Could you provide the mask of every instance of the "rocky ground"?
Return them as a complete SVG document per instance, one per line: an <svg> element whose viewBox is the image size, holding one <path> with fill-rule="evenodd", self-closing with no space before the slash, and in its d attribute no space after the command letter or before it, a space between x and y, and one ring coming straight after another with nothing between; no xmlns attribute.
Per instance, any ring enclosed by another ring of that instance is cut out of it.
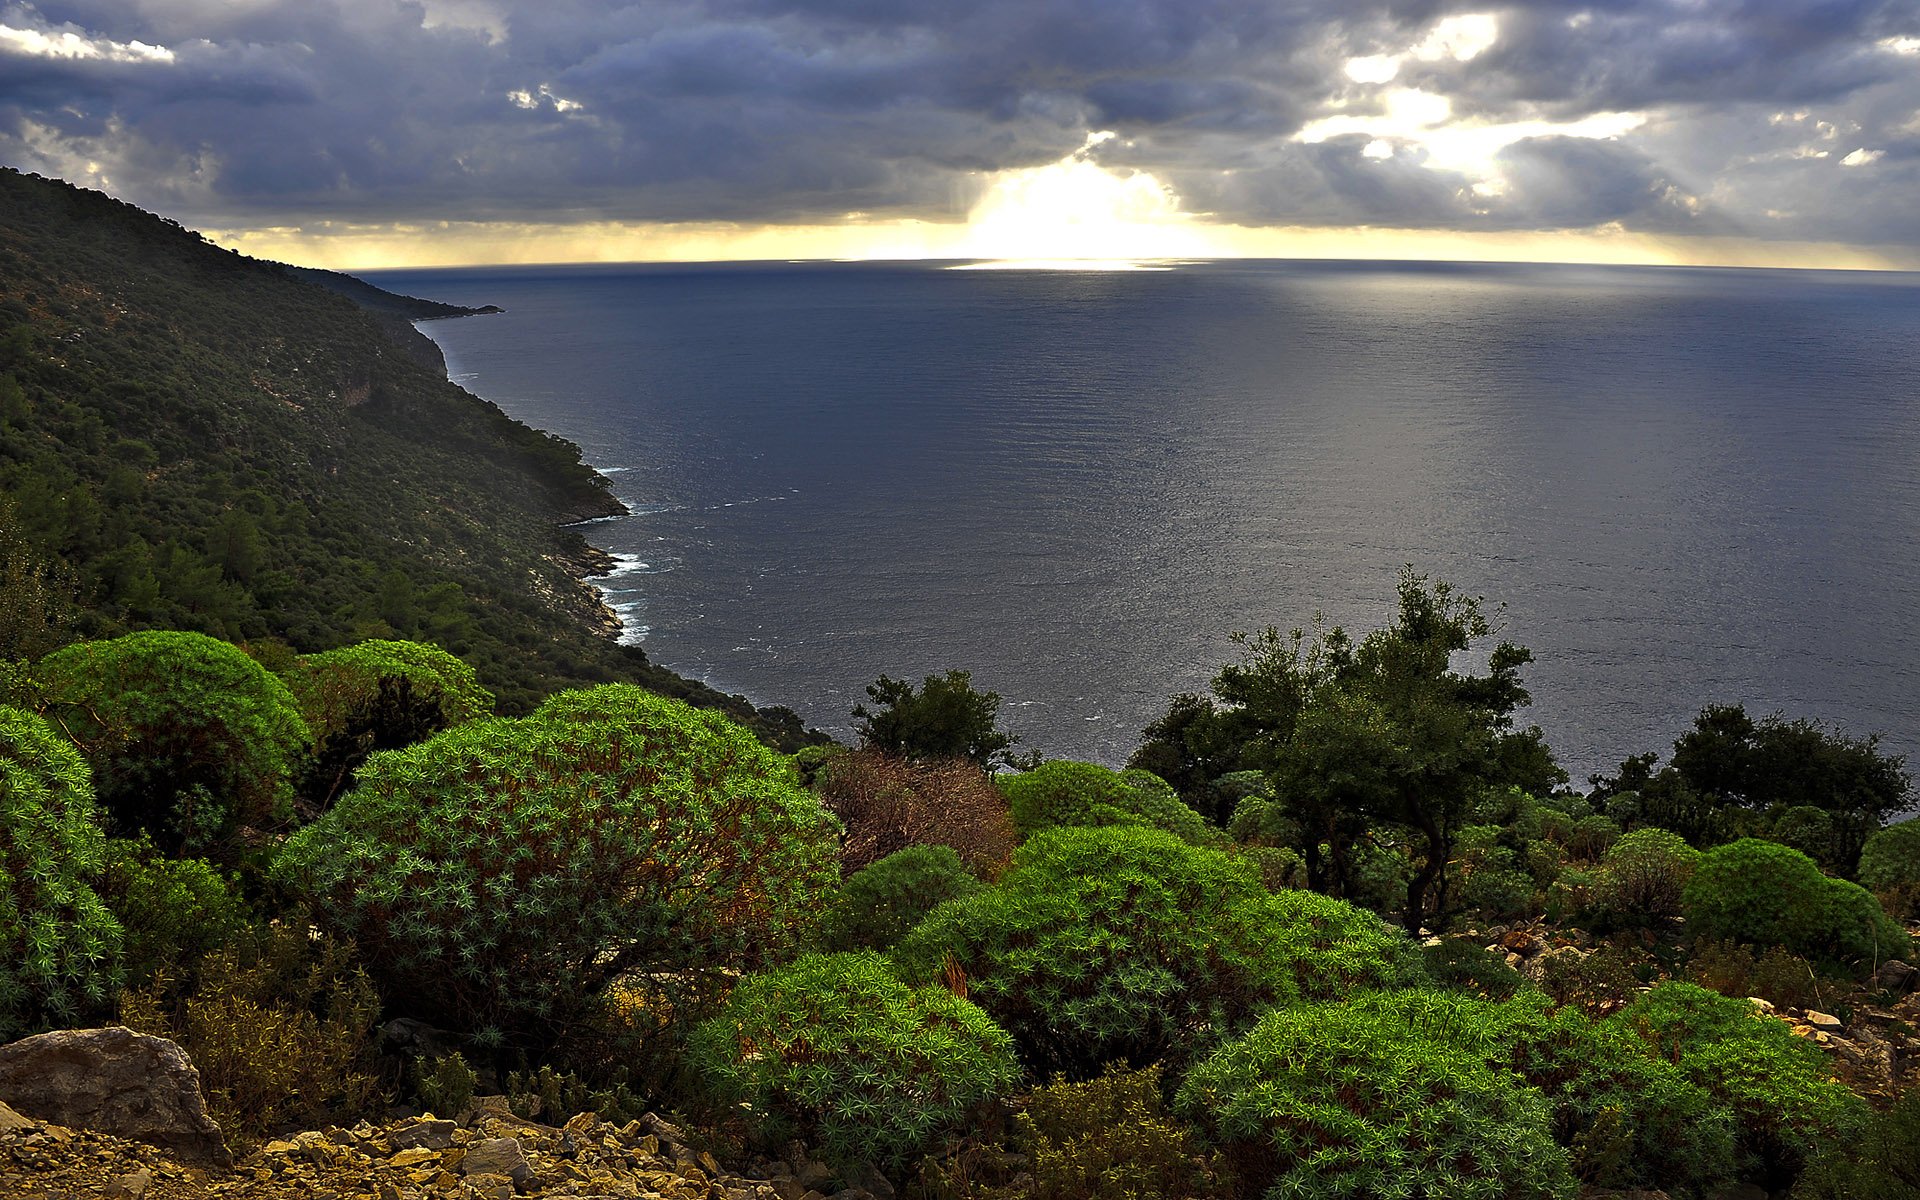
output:
<svg viewBox="0 0 1920 1200"><path fill-rule="evenodd" d="M691 1148L678 1128L652 1114L619 1127L583 1113L557 1128L515 1117L501 1105L482 1105L456 1121L422 1117L386 1125L304 1132L268 1143L229 1169L189 1165L146 1143L21 1118L0 1106L0 1195L12 1200L510 1200L515 1197L567 1197L589 1200L891 1200L892 1188L878 1177L829 1193L832 1172L793 1146L789 1160L760 1163L765 1179L749 1179L727 1172L708 1154Z"/></svg>

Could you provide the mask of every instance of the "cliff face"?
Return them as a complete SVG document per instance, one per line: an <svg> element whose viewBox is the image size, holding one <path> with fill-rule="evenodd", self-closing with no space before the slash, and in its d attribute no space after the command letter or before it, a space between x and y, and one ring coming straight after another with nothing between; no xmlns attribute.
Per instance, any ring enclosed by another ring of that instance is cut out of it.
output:
<svg viewBox="0 0 1920 1200"><path fill-rule="evenodd" d="M221 250L181 227L100 194L13 171L0 171L0 530L69 569L76 603L67 636L102 634L138 627L183 627L237 640L281 639L302 652L381 635L433 640L469 660L512 712L563 686L623 678L721 707L769 729L749 705L663 671L603 637L609 613L580 575L601 561L568 522L623 510L571 443L525 426L446 380L439 354L409 320L471 311L393 295L346 277L294 270Z"/></svg>

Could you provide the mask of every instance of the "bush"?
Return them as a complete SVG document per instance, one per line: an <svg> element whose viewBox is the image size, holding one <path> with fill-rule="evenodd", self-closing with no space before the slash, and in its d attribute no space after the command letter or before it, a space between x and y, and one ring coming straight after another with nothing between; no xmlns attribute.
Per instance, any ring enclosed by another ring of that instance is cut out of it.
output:
<svg viewBox="0 0 1920 1200"><path fill-rule="evenodd" d="M1159 828L1199 845L1214 840L1213 830L1201 815L1181 801L1173 789L1160 778L1140 769L1118 772L1094 764L1062 760L1044 763L1033 770L1004 778L1000 783L1010 802L1014 822L1023 837L1049 827L1127 825Z"/></svg>
<svg viewBox="0 0 1920 1200"><path fill-rule="evenodd" d="M1854 1143L1829 1145L1821 1151L1798 1182L1792 1194L1794 1200L1920 1200L1920 1091L1909 1090L1886 1112L1872 1116L1863 1135Z"/></svg>
<svg viewBox="0 0 1920 1200"><path fill-rule="evenodd" d="M560 1125L576 1114L589 1111L603 1121L618 1125L639 1119L649 1107L622 1082L615 1080L607 1087L595 1087L573 1072L557 1072L549 1065L541 1065L537 1071L509 1073L506 1090L510 1111L528 1119L539 1119L550 1125Z"/></svg>
<svg viewBox="0 0 1920 1200"><path fill-rule="evenodd" d="M1421 949L1426 972L1435 986L1467 995L1492 1000L1503 1000L1511 997L1527 986L1525 976L1508 965L1504 956L1465 938L1453 937L1440 940Z"/></svg>
<svg viewBox="0 0 1920 1200"><path fill-rule="evenodd" d="M1487 1066L1484 1049L1429 1035L1392 1008L1351 1002L1326 1002L1268 1013L1247 1035L1220 1048L1190 1073L1175 1100L1178 1111L1206 1128L1250 1193L1271 1196L1419 1196L1427 1199L1572 1197L1575 1186L1565 1152L1551 1137L1551 1112L1544 1098L1509 1072Z"/></svg>
<svg viewBox="0 0 1920 1200"><path fill-rule="evenodd" d="M916 846L901 850L856 873L845 884L820 921L819 940L828 950L889 949L940 903L980 891L981 884L965 867L951 848L944 846Z"/></svg>
<svg viewBox="0 0 1920 1200"><path fill-rule="evenodd" d="M846 828L840 851L841 872L847 877L900 850L916 845L948 845L979 878L994 879L1004 870L1017 840L1004 795L992 780L967 760L909 761L869 750L835 755L818 765L814 783L822 802Z"/></svg>
<svg viewBox="0 0 1920 1200"><path fill-rule="evenodd" d="M759 1136L775 1144L795 1135L816 1143L832 1163L845 1167L869 1160L895 1166L933 1146L942 1135L961 1126L974 1106L1006 1095L1019 1075L1009 1039L979 1008L936 986L910 988L894 977L879 954L808 955L787 967L743 980L719 1015L699 1025L690 1044L690 1056L722 1107L744 1107Z"/></svg>
<svg viewBox="0 0 1920 1200"><path fill-rule="evenodd" d="M1015 1142L1030 1163L1033 1177L1032 1200L1201 1200L1232 1195L1214 1155L1204 1153L1187 1126L1165 1112L1159 1067L1134 1071L1115 1066L1093 1080L1077 1083L1060 1079L1025 1096L1015 1116Z"/></svg>
<svg viewBox="0 0 1920 1200"><path fill-rule="evenodd" d="M1460 903L1491 921L1509 921L1534 915L1537 911L1535 882L1531 874L1508 867L1490 866L1472 872L1462 882L1458 893Z"/></svg>
<svg viewBox="0 0 1920 1200"><path fill-rule="evenodd" d="M1654 988L1610 1019L1640 1036L1656 1055L1674 1063L1684 1075L1729 1108L1737 1125L1741 1170L1758 1173L1769 1187L1779 1187L1796 1175L1810 1153L1825 1141L1850 1139L1859 1129L1867 1112L1863 1103L1830 1077L1822 1050L1794 1036L1783 1023L1759 1015L1748 1001L1727 998L1690 984L1671 982Z"/></svg>
<svg viewBox="0 0 1920 1200"><path fill-rule="evenodd" d="M1241 846L1237 855L1254 869L1264 886L1271 891L1303 889L1308 886L1307 870L1304 858L1295 850L1284 846Z"/></svg>
<svg viewBox="0 0 1920 1200"><path fill-rule="evenodd" d="M415 1014L490 1033L550 1030L589 1009L613 980L631 971L696 989L789 944L814 919L833 882L836 823L791 781L785 762L728 719L623 684L555 696L528 719L472 721L409 749L375 754L360 773L358 785L325 816L289 840L274 868L281 879L312 899L327 926L355 939L391 999Z"/></svg>
<svg viewBox="0 0 1920 1200"><path fill-rule="evenodd" d="M1197 848L1161 831L1134 827L1066 828L1043 830L1017 852L1012 869L995 888L942 905L902 941L895 954L905 978L923 981L945 976L963 978L973 998L1012 1034L1024 1060L1036 1071L1088 1078L1115 1059L1142 1066L1173 1055L1189 1055L1245 1026L1263 1007L1293 999L1305 979L1316 992L1346 986L1349 981L1400 977L1417 952L1371 915L1312 893L1269 894L1245 865L1220 852Z"/></svg>
<svg viewBox="0 0 1920 1200"><path fill-rule="evenodd" d="M104 856L104 838L97 825L91 784L85 761L43 719L18 709L0 707L0 1041L10 1040L50 1022L69 1024L109 1007L120 982L122 929L87 881L99 872Z"/></svg>
<svg viewBox="0 0 1920 1200"><path fill-rule="evenodd" d="M1133 827L1069 828L1044 830L1016 852L1013 867L995 888L940 906L902 942L896 953L904 978L926 981L952 970L962 974L970 995L1013 1035L1025 1061L1037 1071L1089 1077L1116 1058L1145 1066L1187 1042L1245 1023L1261 1005L1292 998L1296 991L1290 963L1267 946L1277 925L1263 902L1269 897L1246 868L1220 853L1197 849L1164 832Z"/></svg>
<svg viewBox="0 0 1920 1200"><path fill-rule="evenodd" d="M1860 858L1858 876L1861 884L1889 899L1895 915L1907 919L1920 915L1920 818L1914 818L1879 829L1867 839Z"/></svg>
<svg viewBox="0 0 1920 1200"><path fill-rule="evenodd" d="M197 961L249 927L248 909L236 892L236 884L210 863L195 859L170 859L159 854L149 840L116 839L108 841L96 889L124 931L123 956L128 985L142 987L160 972L176 978L191 971Z"/></svg>
<svg viewBox="0 0 1920 1200"><path fill-rule="evenodd" d="M1871 895L1857 885L1824 876L1811 858L1789 847L1756 839L1744 839L1717 848L1703 856L1682 897L1690 931L1696 938L1731 940L1758 946L1782 946L1797 955L1871 972L1879 961L1905 954L1908 942L1903 931L1889 919Z"/></svg>
<svg viewBox="0 0 1920 1200"><path fill-rule="evenodd" d="M344 943L309 937L305 920L293 921L216 951L200 962L196 984L176 995L163 974L146 988L122 994L120 1021L129 1027L178 1042L197 1067L209 1108L229 1136L252 1142L287 1127L312 1128L377 1114L380 1103L372 1033L381 1007L372 986Z"/></svg>
<svg viewBox="0 0 1920 1200"><path fill-rule="evenodd" d="M306 752L310 735L286 686L235 646L194 632L151 631L66 647L44 659L39 667L52 705L92 766L99 799L125 831L147 831L165 851L198 851L216 847L238 826L264 827L291 816L292 777Z"/></svg>
<svg viewBox="0 0 1920 1200"><path fill-rule="evenodd" d="M311 731L313 756L304 793L321 809L330 804L369 753L412 745L442 730L491 713L494 697L478 683L473 669L442 649L417 642L378 640L299 657L284 677Z"/></svg>
<svg viewBox="0 0 1920 1200"><path fill-rule="evenodd" d="M1676 833L1653 827L1642 827L1620 837L1606 853L1592 879L1591 892L1593 902L1611 925L1624 926L1645 923L1682 914L1682 895L1697 866L1701 854Z"/></svg>

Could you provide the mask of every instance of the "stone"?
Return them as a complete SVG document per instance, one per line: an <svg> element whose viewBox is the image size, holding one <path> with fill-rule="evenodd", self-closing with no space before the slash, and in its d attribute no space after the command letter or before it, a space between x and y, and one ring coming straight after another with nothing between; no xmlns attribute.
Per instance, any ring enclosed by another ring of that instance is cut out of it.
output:
<svg viewBox="0 0 1920 1200"><path fill-rule="evenodd" d="M1497 944L1506 950L1524 957L1530 957L1536 954L1543 948L1541 941L1526 929L1516 928L1498 938Z"/></svg>
<svg viewBox="0 0 1920 1200"><path fill-rule="evenodd" d="M392 1183L383 1181L378 1185L377 1200L405 1200L399 1188Z"/></svg>
<svg viewBox="0 0 1920 1200"><path fill-rule="evenodd" d="M1770 1014L1776 1011L1776 1007L1772 1002L1760 997L1748 997L1748 1001L1758 1012Z"/></svg>
<svg viewBox="0 0 1920 1200"><path fill-rule="evenodd" d="M416 1149L443 1150L451 1147L454 1143L454 1134L458 1127L455 1121L423 1118L394 1130L387 1139L395 1151Z"/></svg>
<svg viewBox="0 0 1920 1200"><path fill-rule="evenodd" d="M143 1200L152 1184L153 1178L151 1170L143 1169L116 1177L108 1182L101 1193L104 1200Z"/></svg>
<svg viewBox="0 0 1920 1200"><path fill-rule="evenodd" d="M1872 985L1877 989L1903 995L1916 985L1916 977L1920 977L1920 970L1900 960L1895 959L1884 962L1873 974Z"/></svg>
<svg viewBox="0 0 1920 1200"><path fill-rule="evenodd" d="M439 1156L437 1152L425 1147L414 1147L399 1151L386 1161L389 1165L400 1170L418 1166L428 1162L438 1162Z"/></svg>
<svg viewBox="0 0 1920 1200"><path fill-rule="evenodd" d="M54 1031L0 1046L0 1100L26 1116L71 1128L92 1130L160 1146L184 1161L230 1168L232 1160L220 1129L207 1112L197 1070L177 1044L118 1026L96 1029Z"/></svg>
<svg viewBox="0 0 1920 1200"><path fill-rule="evenodd" d="M36 1127L36 1122L24 1116L5 1104L0 1102L0 1133Z"/></svg>
<svg viewBox="0 0 1920 1200"><path fill-rule="evenodd" d="M470 1178L483 1175L496 1175L510 1179L517 1186L523 1186L532 1178L532 1171L520 1141L514 1138L490 1138L470 1144L461 1165L462 1173Z"/></svg>
<svg viewBox="0 0 1920 1200"><path fill-rule="evenodd" d="M1824 1033L1839 1034L1844 1026L1838 1017L1833 1015L1816 1010L1808 1010L1806 1016L1806 1023L1816 1030Z"/></svg>
<svg viewBox="0 0 1920 1200"><path fill-rule="evenodd" d="M877 1200L896 1200L897 1192L893 1185L874 1163L860 1162L843 1173L843 1180L847 1187L867 1192Z"/></svg>

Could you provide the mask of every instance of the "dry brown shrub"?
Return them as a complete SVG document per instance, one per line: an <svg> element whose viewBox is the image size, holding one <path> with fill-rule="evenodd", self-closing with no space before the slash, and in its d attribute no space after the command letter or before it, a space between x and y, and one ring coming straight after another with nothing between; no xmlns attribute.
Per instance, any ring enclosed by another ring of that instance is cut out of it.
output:
<svg viewBox="0 0 1920 1200"><path fill-rule="evenodd" d="M822 768L815 784L823 803L842 821L846 830L839 856L844 877L890 854L914 845L946 845L976 874L991 880L1005 867L1018 840L1005 797L989 776L968 760L908 761L867 749L836 756Z"/></svg>

